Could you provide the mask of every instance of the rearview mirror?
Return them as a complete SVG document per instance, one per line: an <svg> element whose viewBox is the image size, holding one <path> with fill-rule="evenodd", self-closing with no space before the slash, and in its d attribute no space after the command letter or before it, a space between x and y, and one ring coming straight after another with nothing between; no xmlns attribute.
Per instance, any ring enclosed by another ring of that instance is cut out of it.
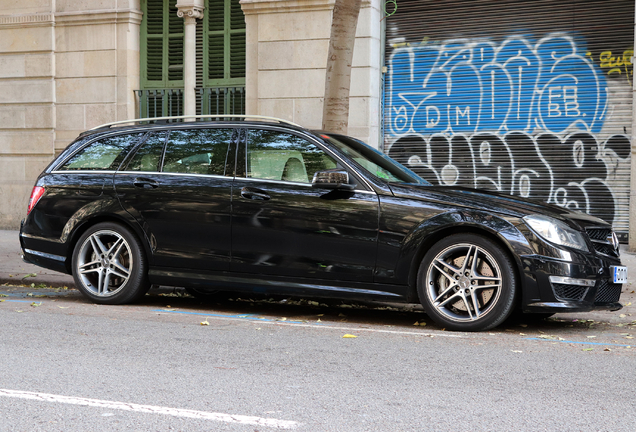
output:
<svg viewBox="0 0 636 432"><path fill-rule="evenodd" d="M349 184L349 175L347 171L338 169L332 169L330 170L317 171L314 175L312 182L312 187L316 188L331 189L336 189L351 190L355 189L356 184Z"/></svg>

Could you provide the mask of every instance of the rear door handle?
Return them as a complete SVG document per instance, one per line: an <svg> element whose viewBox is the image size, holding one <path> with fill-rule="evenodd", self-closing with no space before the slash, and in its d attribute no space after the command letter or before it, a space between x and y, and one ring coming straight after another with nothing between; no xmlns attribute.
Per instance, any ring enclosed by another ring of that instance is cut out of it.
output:
<svg viewBox="0 0 636 432"><path fill-rule="evenodd" d="M156 181L151 179L143 178L135 178L133 182L133 185L138 188L146 189L151 188L153 189L159 187L159 183Z"/></svg>
<svg viewBox="0 0 636 432"><path fill-rule="evenodd" d="M247 187L243 187L241 190L241 195L243 198L255 200L269 200L270 198L269 194L268 194L264 191L257 189Z"/></svg>

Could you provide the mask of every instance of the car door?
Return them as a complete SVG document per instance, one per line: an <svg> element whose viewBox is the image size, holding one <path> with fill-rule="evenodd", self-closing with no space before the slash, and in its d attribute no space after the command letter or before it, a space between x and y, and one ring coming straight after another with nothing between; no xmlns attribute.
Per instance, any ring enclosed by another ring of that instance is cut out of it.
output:
<svg viewBox="0 0 636 432"><path fill-rule="evenodd" d="M276 129L252 128L247 130L245 142L239 144L237 155L237 171L232 194L232 261L231 268L233 272L337 280L372 281L376 255L378 224L378 199L376 194L360 185L353 191L330 190L313 188L311 181L316 171L338 167L336 159L314 142L298 134Z"/></svg>
<svg viewBox="0 0 636 432"><path fill-rule="evenodd" d="M115 174L115 188L122 205L140 224L150 240L153 253L153 265L158 267L222 271L228 271L231 256L230 215L230 204L234 165L234 159L229 150L234 129L226 127L177 129L154 133L137 151L125 168Z"/></svg>

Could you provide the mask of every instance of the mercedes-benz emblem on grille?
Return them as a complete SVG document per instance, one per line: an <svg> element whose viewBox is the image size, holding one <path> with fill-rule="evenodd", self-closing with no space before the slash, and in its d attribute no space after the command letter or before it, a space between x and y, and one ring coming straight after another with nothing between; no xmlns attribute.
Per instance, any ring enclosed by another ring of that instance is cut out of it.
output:
<svg viewBox="0 0 636 432"><path fill-rule="evenodd" d="M608 241L613 246L615 250L618 250L619 248L619 241L617 236L615 232L613 231L607 236L606 241Z"/></svg>

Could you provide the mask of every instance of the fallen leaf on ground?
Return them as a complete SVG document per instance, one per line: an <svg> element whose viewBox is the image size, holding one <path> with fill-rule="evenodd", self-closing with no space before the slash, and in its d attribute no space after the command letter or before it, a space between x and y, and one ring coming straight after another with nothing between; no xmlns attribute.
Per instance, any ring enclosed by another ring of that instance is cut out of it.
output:
<svg viewBox="0 0 636 432"><path fill-rule="evenodd" d="M621 318L625 318L626 316L626 314L620 314L619 317Z"/></svg>
<svg viewBox="0 0 636 432"><path fill-rule="evenodd" d="M357 338L357 336L350 334L346 334L341 337L345 338Z"/></svg>
<svg viewBox="0 0 636 432"><path fill-rule="evenodd" d="M210 324L207 319L206 317L206 320L200 323L201 325L205 326L209 326Z"/></svg>
<svg viewBox="0 0 636 432"><path fill-rule="evenodd" d="M581 350L583 351L593 351L593 348L585 348L583 349Z"/></svg>
<svg viewBox="0 0 636 432"><path fill-rule="evenodd" d="M59 308L64 309L68 308L70 307L66 307L58 306Z"/></svg>
<svg viewBox="0 0 636 432"><path fill-rule="evenodd" d="M518 350L511 350L512 352L517 353L521 353L524 351Z"/></svg>
<svg viewBox="0 0 636 432"><path fill-rule="evenodd" d="M587 338L595 338L597 337L593 335L591 336L587 336Z"/></svg>
<svg viewBox="0 0 636 432"><path fill-rule="evenodd" d="M24 279L31 277L35 277L38 275L35 273L30 273L26 275L21 278Z"/></svg>
<svg viewBox="0 0 636 432"><path fill-rule="evenodd" d="M609 348L604 348L604 351L611 351L611 349Z"/></svg>
<svg viewBox="0 0 636 432"><path fill-rule="evenodd" d="M37 302L32 302L30 306L35 307L41 306L42 304L42 302L36 303Z"/></svg>

